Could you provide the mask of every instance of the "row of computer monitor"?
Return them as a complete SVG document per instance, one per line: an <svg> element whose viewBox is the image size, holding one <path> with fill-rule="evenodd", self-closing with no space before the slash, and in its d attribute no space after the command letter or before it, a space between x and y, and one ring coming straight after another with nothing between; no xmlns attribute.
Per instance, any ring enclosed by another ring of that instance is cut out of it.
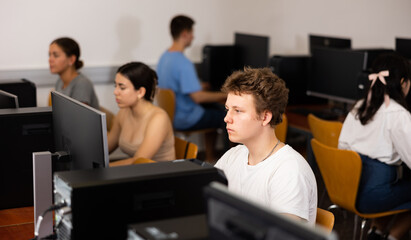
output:
<svg viewBox="0 0 411 240"><path fill-rule="evenodd" d="M109 159L107 140L106 114L76 100L57 92L51 92L52 100L52 107L32 107L13 109L0 109L0 128L2 133L0 139L2 161L0 161L0 203L0 209L33 206L33 152L41 152L48 151L54 153L53 156L60 157L53 162L53 168L61 170L72 170L108 167Z"/></svg>
<svg viewBox="0 0 411 240"><path fill-rule="evenodd" d="M310 34L309 37L309 44L310 52L312 55L314 47L324 47L333 48L346 49L350 49L352 48L351 43L351 39L349 38L343 38L326 36L314 35ZM395 51L399 54L408 59L411 59L411 39L409 38L401 38L397 37L396 39L395 37Z"/></svg>
<svg viewBox="0 0 411 240"><path fill-rule="evenodd" d="M351 39L316 35L309 34L309 40L310 56L304 56L308 58L306 69L302 70L307 73L306 78L302 79L297 85L307 90L306 94L312 96L336 101L351 104L363 96L364 89L367 88L368 81L366 81L371 66L374 59L381 54L391 52L396 52L406 58L411 59L411 39L400 38L396 38L396 45L395 50L391 49L351 49ZM235 33L234 45L207 45L203 48L202 75L203 80L210 83L211 89L218 91L221 87L225 80L233 71L241 69L245 66L255 67L253 68L267 67L269 64L269 37L263 36L240 33ZM283 78L288 86L288 80L286 76L279 76Z"/></svg>

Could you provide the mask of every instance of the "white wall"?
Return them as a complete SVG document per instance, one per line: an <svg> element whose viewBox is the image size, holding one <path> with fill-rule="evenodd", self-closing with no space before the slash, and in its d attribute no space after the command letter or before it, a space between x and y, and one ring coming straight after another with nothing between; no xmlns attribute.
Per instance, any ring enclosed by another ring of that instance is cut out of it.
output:
<svg viewBox="0 0 411 240"><path fill-rule="evenodd" d="M195 19L195 40L186 53L191 60L200 63L202 47L206 44L233 44L234 32L241 32L270 36L270 54L308 54L308 42L307 35L311 33L352 38L353 47L379 47L394 48L394 39L398 36L411 38L411 13L411 0L405 0L304 0L162 0L120 0L116 1L102 0L40 0L36 1L18 0L0 0L0 79L25 77L36 82L38 89L38 106L47 105L47 95L57 77L48 74L48 45L53 39L63 36L71 36L80 43L86 73L94 82L110 84L107 86L95 85L101 104L116 112L116 107L112 97L110 80L113 76L109 67L118 66L132 60L142 61L154 66L160 55L171 43L168 26L171 18L177 14L187 14Z"/></svg>
<svg viewBox="0 0 411 240"><path fill-rule="evenodd" d="M279 54L308 54L308 33L345 37L351 38L353 47L379 47L394 48L394 40L396 36L411 38L411 0L253 0L72 0L68 1L58 0L0 0L0 79L25 77L36 82L37 86L38 106L47 106L47 97L57 77L48 74L48 45L53 39L63 36L69 36L77 40L81 47L86 75L96 83L95 87L101 104L116 113L117 109L112 93L113 85L109 81L113 77L112 68L133 60L142 61L150 65L155 65L160 55L171 43L168 27L170 19L177 14L187 14L195 19L195 40L191 48L185 52L192 61L201 62L201 48L206 44L233 44L234 32L240 32L270 36L270 55Z"/></svg>
<svg viewBox="0 0 411 240"><path fill-rule="evenodd" d="M82 50L82 57L87 67L119 65L131 60L138 60L155 65L161 53L171 44L168 29L169 20L176 14L183 13L193 17L196 21L195 30L196 38L192 47L186 52L193 61L200 61L202 47L206 44L233 44L233 33L237 31L271 36L270 54L303 54L308 53L307 33L323 34L353 38L353 47L394 47L395 36L411 37L411 13L411 1L407 0L304 0L200 0L121 0L117 1L101 0L40 0L36 1L18 0L0 0L0 70L46 69L48 45L54 39L61 36L71 36L79 42Z"/></svg>

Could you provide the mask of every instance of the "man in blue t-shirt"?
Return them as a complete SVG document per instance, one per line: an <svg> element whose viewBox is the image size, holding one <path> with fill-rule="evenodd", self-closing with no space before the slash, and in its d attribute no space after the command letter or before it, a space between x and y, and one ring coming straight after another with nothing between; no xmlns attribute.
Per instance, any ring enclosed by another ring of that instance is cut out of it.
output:
<svg viewBox="0 0 411 240"><path fill-rule="evenodd" d="M203 90L202 86L198 78L193 63L182 53L186 48L190 46L193 39L193 27L194 21L189 17L180 15L173 18L170 25L171 34L173 39L173 45L163 53L157 66L158 82L159 87L173 90L176 96L176 104L175 115L173 121L173 125L176 130L194 130L208 128L225 128L224 118L225 114L223 105L218 103L223 103L226 98L226 94L221 92L212 92ZM206 134L206 160L212 161L215 160L214 153L214 146L216 138L216 133ZM213 107L205 107L199 104L207 104Z"/></svg>

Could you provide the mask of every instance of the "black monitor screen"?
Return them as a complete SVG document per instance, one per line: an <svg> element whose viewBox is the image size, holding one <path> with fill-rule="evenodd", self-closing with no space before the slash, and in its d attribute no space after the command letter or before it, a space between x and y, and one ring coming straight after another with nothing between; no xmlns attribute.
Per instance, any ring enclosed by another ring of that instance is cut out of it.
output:
<svg viewBox="0 0 411 240"><path fill-rule="evenodd" d="M55 150L68 153L71 159L70 164L70 170L98 168L101 167L108 167L109 158L108 153L106 119L105 113L99 111L87 105L62 94L57 92L53 91L52 96L53 122L53 127L55 146Z"/></svg>
<svg viewBox="0 0 411 240"><path fill-rule="evenodd" d="M239 48L241 59L242 66L249 66L255 68L268 67L269 51L269 37L252 35L247 34L235 33L235 45Z"/></svg>
<svg viewBox="0 0 411 240"><path fill-rule="evenodd" d="M311 55L314 47L320 47L349 49L351 48L351 39L345 38L339 38L327 36L311 35L310 33L309 38L309 45Z"/></svg>
<svg viewBox="0 0 411 240"><path fill-rule="evenodd" d="M404 57L408 59L411 59L411 39L400 38L396 38L395 47L396 52L403 56Z"/></svg>
<svg viewBox="0 0 411 240"><path fill-rule="evenodd" d="M37 105L37 100L36 87L34 83L28 80L24 79L14 79L12 80L0 80L0 89L4 91L8 92L17 96L18 98L19 107L23 108L28 107L36 107Z"/></svg>
<svg viewBox="0 0 411 240"><path fill-rule="evenodd" d="M338 239L334 233L330 234L324 232L323 229L318 229L290 219L262 206L249 201L235 194L228 191L227 186L214 182L205 188L205 194L207 206L207 217L209 233L209 239L213 240L221 239L232 240L236 239L265 240L283 239L306 240L315 240Z"/></svg>
<svg viewBox="0 0 411 240"><path fill-rule="evenodd" d="M0 209L6 209L33 206L33 152L54 151L52 127L52 112L51 107L36 107L34 108L0 109L0 198Z"/></svg>
<svg viewBox="0 0 411 240"><path fill-rule="evenodd" d="M365 52L348 50L324 48L314 48L313 51L310 66L310 76L307 90L307 94L309 95L326 98L328 99L350 104L362 97L364 86L369 81L364 81L364 71L366 67L367 57L367 53Z"/></svg>
<svg viewBox="0 0 411 240"><path fill-rule="evenodd" d="M18 99L16 95L12 94L2 90L0 90L0 109L11 108L18 108Z"/></svg>
<svg viewBox="0 0 411 240"><path fill-rule="evenodd" d="M238 47L231 45L206 45L203 49L202 74L203 72L202 80L209 83L211 90L216 91L220 91L222 86L227 78L227 77L231 75L233 71L241 69L243 65L239 61L239 54Z"/></svg>

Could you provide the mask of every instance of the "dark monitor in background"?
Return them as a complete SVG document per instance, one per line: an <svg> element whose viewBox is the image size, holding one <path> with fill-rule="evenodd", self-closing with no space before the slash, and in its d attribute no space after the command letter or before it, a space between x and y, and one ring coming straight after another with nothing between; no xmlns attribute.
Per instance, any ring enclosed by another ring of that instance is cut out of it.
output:
<svg viewBox="0 0 411 240"><path fill-rule="evenodd" d="M227 187L218 183L214 182L204 189L207 207L207 214L209 238L207 239L214 240L221 239L232 240L236 239L261 240L287 239L300 240L325 240L338 239L334 233L329 234L321 229L315 228L308 225L291 220L260 205L254 203L228 191Z"/></svg>
<svg viewBox="0 0 411 240"><path fill-rule="evenodd" d="M108 167L109 162L107 136L106 121L106 117L105 113L99 111L87 105L58 92L54 91L51 94L52 98L53 120L53 126L55 149L58 152L66 152L69 156L69 170L86 169Z"/></svg>
<svg viewBox="0 0 411 240"><path fill-rule="evenodd" d="M207 45L203 47L202 58L202 79L204 82L208 82L212 91L219 91L224 83L227 77L231 75L232 72L241 68L242 66L239 60L239 54L238 47L231 45Z"/></svg>
<svg viewBox="0 0 411 240"><path fill-rule="evenodd" d="M377 48L367 48L363 49L354 49L354 51L357 51L366 53L366 63L365 70L369 72L370 70L371 72L371 68L374 61L379 55L389 53L393 53L394 51L393 49Z"/></svg>
<svg viewBox="0 0 411 240"><path fill-rule="evenodd" d="M366 79L367 74L365 74L367 58L366 52L348 50L325 48L314 48L311 59L311 69L307 93L309 95L320 97L339 102L351 104L362 97L365 86L368 82Z"/></svg>
<svg viewBox="0 0 411 240"><path fill-rule="evenodd" d="M19 107L18 103L18 99L16 95L12 94L2 90L0 90L0 109L11 108L17 108Z"/></svg>
<svg viewBox="0 0 411 240"><path fill-rule="evenodd" d="M255 68L260 68L268 66L269 54L269 37L265 36L250 35L250 34L235 33L235 46L239 48L240 54L241 65L240 67L242 70L243 66L249 66Z"/></svg>
<svg viewBox="0 0 411 240"><path fill-rule="evenodd" d="M395 51L399 54L408 59L411 60L411 38L405 39L407 38L396 38L395 41Z"/></svg>
<svg viewBox="0 0 411 240"><path fill-rule="evenodd" d="M346 49L350 49L351 47L351 39L347 38L340 38L328 36L315 35L309 34L309 47L311 55L313 52L313 48L318 47L333 48Z"/></svg>
<svg viewBox="0 0 411 240"><path fill-rule="evenodd" d="M18 98L19 103L19 107L35 107L37 106L37 102L36 87L34 83L26 79L15 79L13 80L0 80L0 90L2 90L8 92L17 96Z"/></svg>
<svg viewBox="0 0 411 240"><path fill-rule="evenodd" d="M0 209L6 209L33 206L33 152L54 151L52 120L52 112L51 107L34 107L35 108L0 109L0 204Z"/></svg>
<svg viewBox="0 0 411 240"><path fill-rule="evenodd" d="M270 66L273 72L278 76L286 82L286 86L289 90L288 105L311 104L323 104L327 103L327 100L320 98L307 95L307 90L310 56L299 56L275 55L270 58Z"/></svg>

